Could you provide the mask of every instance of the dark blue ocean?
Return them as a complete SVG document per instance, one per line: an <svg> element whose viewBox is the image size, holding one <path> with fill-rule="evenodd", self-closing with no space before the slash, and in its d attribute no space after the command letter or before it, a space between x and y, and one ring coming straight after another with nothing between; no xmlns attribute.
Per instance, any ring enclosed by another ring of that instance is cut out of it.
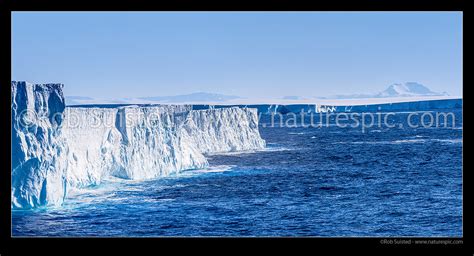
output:
<svg viewBox="0 0 474 256"><path fill-rule="evenodd" d="M447 109L455 114L455 127L426 127L410 128L407 124L407 116L411 113L398 113L388 119L396 126L392 128L375 126L366 129L336 126L332 118L326 127L302 127L299 123L289 122L291 127L272 126L270 116L262 116L260 123L261 136L267 141L267 149L254 152L232 153L208 156L210 168L203 170L190 170L174 176L141 182L119 180L106 182L102 185L72 193L62 207L22 211L12 211L12 236L319 236L424 236L462 237L462 110Z"/></svg>

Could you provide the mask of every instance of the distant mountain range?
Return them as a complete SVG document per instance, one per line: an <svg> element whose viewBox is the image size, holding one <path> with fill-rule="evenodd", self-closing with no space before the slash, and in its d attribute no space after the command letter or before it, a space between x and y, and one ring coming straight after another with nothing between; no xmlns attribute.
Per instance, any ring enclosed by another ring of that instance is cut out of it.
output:
<svg viewBox="0 0 474 256"><path fill-rule="evenodd" d="M388 88L381 92L373 94L358 94L340 95L336 95L328 97L320 97L318 98L331 99L349 99L372 98L378 98L401 97L408 97L431 96L450 96L446 92L440 93L431 91L430 89L423 85L415 82L407 82L403 84L396 83L389 86Z"/></svg>
<svg viewBox="0 0 474 256"><path fill-rule="evenodd" d="M66 104L69 105L97 104L162 104L168 104L172 103L177 104L189 103L212 102L218 103L225 102L230 100L241 99L239 96L227 95L213 93L199 92L194 93L181 95L167 96L137 97L139 98L96 98L80 96L66 96Z"/></svg>
<svg viewBox="0 0 474 256"><path fill-rule="evenodd" d="M408 82L404 84L394 84L390 86L385 90L377 94L376 97L401 97L422 96L448 96L447 92L440 93L431 91L430 89L423 85L418 83L412 82Z"/></svg>
<svg viewBox="0 0 474 256"><path fill-rule="evenodd" d="M303 100L307 99L305 97L297 96L285 96L280 99L287 100Z"/></svg>
<svg viewBox="0 0 474 256"><path fill-rule="evenodd" d="M400 98L413 97L411 98L422 97L428 97L449 96L446 92L440 93L432 91L424 85L414 82L407 82L403 84L398 83L390 85L388 88L378 93L370 94L359 94L337 95L326 97L322 97L298 96L294 95L277 98L245 98L237 96L203 92L199 92L187 94L170 96L156 96L132 98L97 98L81 96L66 96L66 105L73 105L96 104L247 104L277 102L281 102L286 104L311 103L322 99L323 100L369 99Z"/></svg>
<svg viewBox="0 0 474 256"><path fill-rule="evenodd" d="M144 97L138 98L145 100L161 102L170 103L176 103L197 102L206 102L210 101L215 102L220 102L242 98L237 96L219 94L202 92L198 92L196 93L187 94L183 95L167 96Z"/></svg>

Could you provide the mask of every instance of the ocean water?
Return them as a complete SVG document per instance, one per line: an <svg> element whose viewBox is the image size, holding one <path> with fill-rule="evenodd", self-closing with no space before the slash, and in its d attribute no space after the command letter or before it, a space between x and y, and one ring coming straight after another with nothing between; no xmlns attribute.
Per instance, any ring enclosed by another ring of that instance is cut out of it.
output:
<svg viewBox="0 0 474 256"><path fill-rule="evenodd" d="M406 118L411 113L399 113L389 118L397 127L373 127L366 129L336 126L333 119L327 127L283 127L279 125L271 127L270 116L263 116L260 121L260 133L269 145L265 150L257 151L209 155L210 168L201 170L188 170L174 176L147 181L109 180L102 185L71 192L63 207L20 211L12 211L12 236L209 236L315 236L320 237L389 236L462 237L462 111L453 109L455 116L455 127L408 128Z"/></svg>

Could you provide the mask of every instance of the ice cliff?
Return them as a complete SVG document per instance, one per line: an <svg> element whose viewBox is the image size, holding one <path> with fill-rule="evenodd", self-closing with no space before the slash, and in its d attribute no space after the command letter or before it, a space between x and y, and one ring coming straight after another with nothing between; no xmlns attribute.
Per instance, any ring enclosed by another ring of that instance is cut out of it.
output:
<svg viewBox="0 0 474 256"><path fill-rule="evenodd" d="M338 105L316 104L292 104L288 105L268 104L246 105L192 105L192 110L215 109L234 107L247 108L254 108L258 110L258 113L265 114L286 114L290 113L297 114L306 113L306 114L323 112L335 112L339 113L343 112L347 113L352 112L381 112L418 111L426 111L442 109L462 108L463 100L459 99L422 100L418 101L402 102L371 104L357 105Z"/></svg>
<svg viewBox="0 0 474 256"><path fill-rule="evenodd" d="M192 144L196 146L200 152L207 153L250 150L264 148L266 144L261 138L258 132L258 119L257 110L245 108L232 107L228 108L201 110L194 110L186 113L185 120L183 127L189 138L191 138Z"/></svg>
<svg viewBox="0 0 474 256"><path fill-rule="evenodd" d="M64 147L63 141L59 137L59 128L62 122L62 113L65 107L61 84L46 84L39 86L21 82L12 82L11 86L12 96L11 100L12 130L11 136L12 184L11 192L12 200L12 207L33 207L48 204L60 204L65 194L65 185L66 179L63 165L59 155Z"/></svg>
<svg viewBox="0 0 474 256"><path fill-rule="evenodd" d="M98 108L65 107L62 91L63 84L31 84L24 82L12 82L12 208L31 208L48 205L60 205L71 187L83 187L100 184L103 179L110 176L136 180L155 178L188 169L204 168L209 164L203 154L208 153L258 149L265 148L265 142L259 135L257 109L235 107L204 110L192 110L191 106L164 105L160 106L129 106L109 108Z"/></svg>

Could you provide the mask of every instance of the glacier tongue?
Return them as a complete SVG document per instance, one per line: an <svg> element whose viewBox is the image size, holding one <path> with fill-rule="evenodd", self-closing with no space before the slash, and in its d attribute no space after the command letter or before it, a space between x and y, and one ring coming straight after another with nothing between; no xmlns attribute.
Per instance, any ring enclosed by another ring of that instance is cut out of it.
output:
<svg viewBox="0 0 474 256"><path fill-rule="evenodd" d="M188 169L205 168L208 163L203 153L210 153L257 149L264 148L265 144L258 131L258 118L256 109L241 108L237 107L205 110L192 110L192 106L180 105L146 106L131 106L112 108L97 108L65 107L61 84L34 85L24 82L12 82L12 208L31 208L47 205L61 205L70 187L82 187L99 184L105 177L112 176L121 178L138 180L155 178ZM24 120L30 120L26 126Z"/></svg>

